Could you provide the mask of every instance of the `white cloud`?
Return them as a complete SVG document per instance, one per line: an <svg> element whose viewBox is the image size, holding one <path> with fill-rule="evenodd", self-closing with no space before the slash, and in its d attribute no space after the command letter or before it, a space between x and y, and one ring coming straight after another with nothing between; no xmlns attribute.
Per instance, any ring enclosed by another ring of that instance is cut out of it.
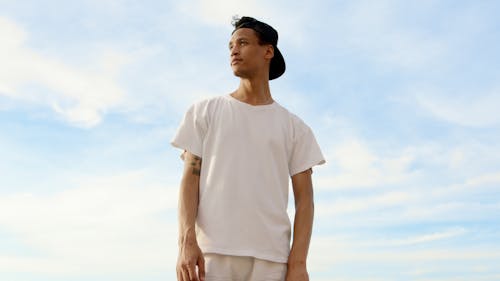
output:
<svg viewBox="0 0 500 281"><path fill-rule="evenodd" d="M411 201L416 199L414 194L407 192L389 192L387 193L364 197L356 196L344 198L339 198L327 203L321 203L317 204L316 211L317 216L322 217L340 217L347 214L358 213L363 213L380 209L385 209L410 203Z"/></svg>
<svg viewBox="0 0 500 281"><path fill-rule="evenodd" d="M358 261L369 260L373 262L383 262L400 263L417 262L455 261L478 260L500 259L500 254L489 249L480 249L460 248L458 247L454 249L429 249L409 251L407 249L394 251L383 251L385 252L376 251L369 253L361 253L354 251L346 257L347 260Z"/></svg>
<svg viewBox="0 0 500 281"><path fill-rule="evenodd" d="M236 15L245 16L243 15L262 14L266 10L262 4L254 1L244 1L240 0L236 1L224 0L200 0L198 6L200 10L200 13L205 21L216 24L224 25L228 25L232 15Z"/></svg>
<svg viewBox="0 0 500 281"><path fill-rule="evenodd" d="M500 90L497 86L486 93L468 93L465 95L459 92L448 93L434 89L423 88L415 91L416 100L419 105L426 110L439 119L462 126L475 127L488 127L500 124L500 116L498 113L498 104L500 104Z"/></svg>
<svg viewBox="0 0 500 281"><path fill-rule="evenodd" d="M396 246L412 245L425 243L450 238L452 238L463 234L467 231L463 228L452 228L454 229L449 229L444 231L431 233L432 234L426 234L414 237L411 237L404 239L393 241L390 243Z"/></svg>
<svg viewBox="0 0 500 281"><path fill-rule="evenodd" d="M24 30L23 30L13 22L6 19L7 18L0 17L0 33L4 37L2 41L2 49L11 49L16 48L26 39L26 34Z"/></svg>
<svg viewBox="0 0 500 281"><path fill-rule="evenodd" d="M493 192L493 188L484 189L481 185L473 187L465 184L441 187L429 186L414 186L400 190L392 189L388 191L376 193L372 195L363 195L337 196L332 199L319 201L316 205L316 215L319 220L337 229L342 229L343 227L356 228L361 226L366 227L402 227L406 225L418 223L458 223L475 220L488 221L495 221L500 208L500 202L484 202L479 198L488 196L489 193ZM439 238L431 235L424 239ZM414 238L416 242L419 238Z"/></svg>
<svg viewBox="0 0 500 281"><path fill-rule="evenodd" d="M248 1L240 0L192 0L183 2L179 5L179 9L185 14L189 15L193 18L198 18L204 23L216 26L226 27L228 31L232 30L231 22L233 16L250 16L267 23L274 27L279 33L279 41L278 46L281 46L281 42L286 45L303 46L306 42L308 22L313 15L312 9L317 7L311 5L311 3L291 2ZM301 13L294 13L297 10L301 10ZM295 17L288 16L293 12ZM228 32L228 40L230 34Z"/></svg>
<svg viewBox="0 0 500 281"><path fill-rule="evenodd" d="M163 216L174 216L177 198L177 188L167 188L154 183L149 183L144 173L139 171L121 175L80 181L79 186L53 195L21 194L0 197L0 226L5 230L14 234L25 246L43 254L39 257L27 256L20 254L0 255L0 271L7 272L19 271L37 273L66 274L78 274L112 272L135 272L164 269L169 265L175 264L177 240L177 229L172 220L163 220Z"/></svg>
<svg viewBox="0 0 500 281"><path fill-rule="evenodd" d="M343 125L334 120L330 120L333 124L331 130L345 139L335 140L327 147L331 150L327 153L328 166L317 170L314 177L314 184L317 191L316 216L322 223L322 229L334 229L366 227L402 227L414 223L440 223L444 222L456 224L471 220L495 221L500 206L494 196L495 187L500 183L498 160L500 156L497 148L493 145L466 141L453 145L430 141L403 146L368 141L353 136L352 132L344 134ZM424 237L412 237L414 242L440 238L441 233Z"/></svg>
<svg viewBox="0 0 500 281"><path fill-rule="evenodd" d="M98 124L106 111L118 104L123 97L124 92L116 82L117 75L122 66L130 60L129 56L112 51L105 52L101 58L101 68L89 70L79 69L61 61L57 58L45 56L24 44L28 34L13 21L0 17L0 37L8 39L0 44L0 95L4 95L17 100L43 106L48 106L70 122L83 127L90 127ZM36 91L30 90L35 87Z"/></svg>
<svg viewBox="0 0 500 281"><path fill-rule="evenodd" d="M358 138L353 137L336 144L331 145L333 148L327 158L333 165L331 170L335 171L329 175L318 178L315 182L318 188L326 190L349 189L355 187L374 187L382 185L389 185L403 182L415 177L418 173L410 170L410 166L415 158L415 154L414 150L410 148L388 155L381 153L375 154L370 147Z"/></svg>
<svg viewBox="0 0 500 281"><path fill-rule="evenodd" d="M471 178L466 180L465 185L467 187L475 187L479 186L486 185L500 184L500 171L497 172L484 174L473 178Z"/></svg>
<svg viewBox="0 0 500 281"><path fill-rule="evenodd" d="M390 268L402 273L409 268L426 268L430 270L446 271L455 272L457 264L465 264L464 271L476 272L475 267L482 264L500 259L500 255L495 247L491 248L466 244L452 247L439 245L430 246L426 242L452 238L462 235L465 231L459 228L419 237L414 237L403 242L411 244L395 245L393 241L373 241L372 233L365 235L359 233L343 236L313 236L311 243L308 265L311 271L317 274L328 272L333 275L342 274L340 268L357 268L361 266L365 268L365 273L373 269ZM406 272L410 275L425 274L425 272L413 272ZM356 280L357 274L352 274L347 280ZM372 274L376 279L378 270ZM413 248L414 243L420 243ZM493 273L491 267L489 273Z"/></svg>
<svg viewBox="0 0 500 281"><path fill-rule="evenodd" d="M472 194L482 193L486 193L490 191L494 191L496 187L500 185L500 171L489 173L484 173L476 176L472 176L467 178L462 182L458 183L454 183L447 185L439 187L435 187L430 191L428 193L428 199L435 200L441 198L450 198L461 199L466 198Z"/></svg>

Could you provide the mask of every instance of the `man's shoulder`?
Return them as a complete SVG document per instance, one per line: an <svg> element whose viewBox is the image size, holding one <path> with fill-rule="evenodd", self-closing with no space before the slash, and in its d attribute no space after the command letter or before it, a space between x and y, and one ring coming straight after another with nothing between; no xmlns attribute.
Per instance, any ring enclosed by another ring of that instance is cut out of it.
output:
<svg viewBox="0 0 500 281"><path fill-rule="evenodd" d="M221 101L226 100L226 96L222 95L218 95L220 96L205 96L200 98L196 100L192 103L192 106L199 107L204 107L211 106L217 104L219 104Z"/></svg>
<svg viewBox="0 0 500 281"><path fill-rule="evenodd" d="M195 100L189 107L188 111L200 112L204 112L215 108L221 104L225 98L224 96L214 96L206 97L206 96Z"/></svg>
<svg viewBox="0 0 500 281"><path fill-rule="evenodd" d="M306 132L311 130L310 128L304 120L295 113L283 106L278 103L278 107L281 112L279 113L283 116L284 116L293 135L301 135L305 133Z"/></svg>
<svg viewBox="0 0 500 281"><path fill-rule="evenodd" d="M305 126L305 122L301 119L303 118L300 117L296 114L282 105L278 103L276 104L278 105L277 107L280 112L280 114L283 114L292 124L297 125L304 124Z"/></svg>

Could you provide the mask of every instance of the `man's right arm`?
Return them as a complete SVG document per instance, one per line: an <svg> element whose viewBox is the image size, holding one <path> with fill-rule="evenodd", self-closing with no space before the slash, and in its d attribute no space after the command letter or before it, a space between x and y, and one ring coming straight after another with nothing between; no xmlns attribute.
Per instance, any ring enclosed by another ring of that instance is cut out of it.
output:
<svg viewBox="0 0 500 281"><path fill-rule="evenodd" d="M184 168L179 195L179 255L177 265L177 277L179 281L204 280L205 271L204 268L204 260L203 255L197 243L195 229L195 223L197 215L199 200L199 185L201 169L201 158L187 151L183 153L184 164ZM198 266L198 277L196 273L196 266Z"/></svg>

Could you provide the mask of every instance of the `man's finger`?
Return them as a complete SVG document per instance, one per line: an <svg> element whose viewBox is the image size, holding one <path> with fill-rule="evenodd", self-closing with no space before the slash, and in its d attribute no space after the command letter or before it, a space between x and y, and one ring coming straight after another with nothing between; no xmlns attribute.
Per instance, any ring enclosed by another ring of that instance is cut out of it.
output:
<svg viewBox="0 0 500 281"><path fill-rule="evenodd" d="M200 255L199 259L198 260L198 272L200 281L204 281L205 279L205 263L203 255Z"/></svg>
<svg viewBox="0 0 500 281"><path fill-rule="evenodd" d="M190 281L191 279L190 280L187 268L183 268L181 269L183 281Z"/></svg>
<svg viewBox="0 0 500 281"><path fill-rule="evenodd" d="M191 265L187 267L187 269L189 276L189 281L197 281L198 279L196 275L195 266L196 265Z"/></svg>
<svg viewBox="0 0 500 281"><path fill-rule="evenodd" d="M181 271L178 267L177 269L177 273L176 271L177 275L177 280L180 281L184 281L182 277Z"/></svg>

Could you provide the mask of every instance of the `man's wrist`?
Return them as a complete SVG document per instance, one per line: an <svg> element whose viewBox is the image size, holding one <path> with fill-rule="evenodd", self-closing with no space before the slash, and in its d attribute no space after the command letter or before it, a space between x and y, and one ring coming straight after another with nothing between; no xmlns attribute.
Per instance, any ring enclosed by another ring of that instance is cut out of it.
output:
<svg viewBox="0 0 500 281"><path fill-rule="evenodd" d="M306 267L307 264L306 259L300 258L290 257L287 262L288 268L297 268Z"/></svg>
<svg viewBox="0 0 500 281"><path fill-rule="evenodd" d="M179 245L193 244L197 244L196 233L194 230L194 228L186 228L186 229L180 232L179 239Z"/></svg>

